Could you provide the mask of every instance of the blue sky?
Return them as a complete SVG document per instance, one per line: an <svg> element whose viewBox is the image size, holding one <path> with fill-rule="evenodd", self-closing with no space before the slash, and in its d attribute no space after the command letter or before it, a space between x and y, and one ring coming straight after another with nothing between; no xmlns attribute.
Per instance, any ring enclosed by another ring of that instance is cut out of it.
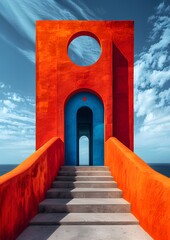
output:
<svg viewBox="0 0 170 240"><path fill-rule="evenodd" d="M115 20L135 20L135 135L135 152L147 162L170 162L170 53L170 43L169 39L170 33L170 6L167 1L153 0L141 0L137 1L133 0L93 0L65 0L61 1L53 0L6 0L0 2L0 164L11 163L20 163L29 155L34 151L35 147L35 20L58 19ZM83 55L79 46L75 53L80 57Z"/></svg>

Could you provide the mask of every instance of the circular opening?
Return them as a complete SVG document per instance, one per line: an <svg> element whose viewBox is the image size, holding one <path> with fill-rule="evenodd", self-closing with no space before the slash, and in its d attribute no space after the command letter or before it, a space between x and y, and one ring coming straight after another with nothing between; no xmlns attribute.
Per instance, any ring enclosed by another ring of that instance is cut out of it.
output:
<svg viewBox="0 0 170 240"><path fill-rule="evenodd" d="M68 55L72 62L79 66L89 66L95 63L99 58L101 54L101 48L99 42L93 37L86 35L84 36L79 36L75 38L69 43L68 50Z"/></svg>

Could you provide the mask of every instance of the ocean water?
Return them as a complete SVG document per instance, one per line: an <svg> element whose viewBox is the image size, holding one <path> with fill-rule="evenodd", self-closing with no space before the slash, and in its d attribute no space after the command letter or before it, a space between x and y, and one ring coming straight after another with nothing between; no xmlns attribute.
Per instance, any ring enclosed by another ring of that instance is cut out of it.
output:
<svg viewBox="0 0 170 240"><path fill-rule="evenodd" d="M5 164L1 165L0 163L0 176L1 176L6 173L9 172L18 166L19 165L14 164L10 164L6 165Z"/></svg>
<svg viewBox="0 0 170 240"><path fill-rule="evenodd" d="M149 163L151 164L147 164L156 171L170 178L170 163L151 163L153 164Z"/></svg>
<svg viewBox="0 0 170 240"><path fill-rule="evenodd" d="M159 163L153 163L151 164L147 164L151 167L156 171L170 178L170 163L163 163L165 164ZM14 165L14 164L12 165L0 165L0 176L1 176L6 173L9 172L18 166L19 165Z"/></svg>

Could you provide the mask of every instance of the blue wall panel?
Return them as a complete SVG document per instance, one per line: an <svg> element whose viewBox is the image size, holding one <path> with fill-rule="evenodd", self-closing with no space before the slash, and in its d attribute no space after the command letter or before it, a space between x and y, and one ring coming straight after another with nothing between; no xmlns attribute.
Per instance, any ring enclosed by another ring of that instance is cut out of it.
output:
<svg viewBox="0 0 170 240"><path fill-rule="evenodd" d="M99 98L95 95L91 93L87 92L80 92L71 97L67 103L65 107L65 165L76 165L78 164L77 143L77 111L82 107L86 106L90 108L92 110L93 114L93 165L104 165L104 111L103 104Z"/></svg>

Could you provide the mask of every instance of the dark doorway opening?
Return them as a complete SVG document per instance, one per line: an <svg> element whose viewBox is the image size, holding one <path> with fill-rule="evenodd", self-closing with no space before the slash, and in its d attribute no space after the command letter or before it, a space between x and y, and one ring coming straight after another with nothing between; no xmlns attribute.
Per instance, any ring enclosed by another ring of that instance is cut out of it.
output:
<svg viewBox="0 0 170 240"><path fill-rule="evenodd" d="M93 126L93 114L90 108L86 107L81 107L77 112L77 149L78 149L77 153L77 157L78 161L77 165L93 165L93 130L92 132Z"/></svg>

